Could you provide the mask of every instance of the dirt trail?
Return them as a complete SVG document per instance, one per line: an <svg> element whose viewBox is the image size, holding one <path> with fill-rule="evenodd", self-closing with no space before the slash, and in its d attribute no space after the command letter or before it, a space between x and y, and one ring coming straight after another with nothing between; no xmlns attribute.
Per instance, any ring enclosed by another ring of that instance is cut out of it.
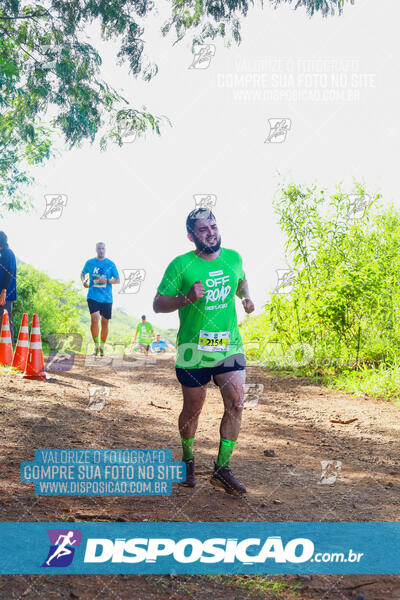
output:
<svg viewBox="0 0 400 600"><path fill-rule="evenodd" d="M114 368L98 360L93 367L87 367L79 356L70 372L52 373L51 381L29 381L9 376L0 377L1 453L0 518L5 521L117 521L398 521L400 512L400 425L398 408L390 403L337 392L313 384L302 378L279 378L255 366L248 367L246 382L264 384L264 391L256 407L245 409L240 436L231 463L237 477L246 484L248 492L244 499L233 498L212 487L208 480L218 446L218 428L223 409L218 389L210 383L195 442L198 484L194 490L174 484L172 496L121 498L117 497L67 498L35 497L32 484L20 483L19 462L32 459L36 448L171 448L176 461L181 458L177 421L181 406L180 388L175 378L172 359L158 359L155 365L145 365L141 361L127 362L123 368ZM268 584L258 592L251 576L237 580L192 576L171 577L129 576L60 576L5 577L0 577L0 599L17 598L31 585L24 598L98 598L99 586L110 590L100 595L105 598L132 598L132 584L137 598L202 598L211 593L217 598L269 598ZM367 600L400 599L400 576L314 576L308 579L291 576L278 578L292 587L298 581L301 599L348 599L362 592ZM108 404L99 412L88 409L89 385L107 386L111 389ZM321 485L321 462L325 460L342 461L335 485ZM274 598L287 599L296 597L288 588L275 592ZM345 421L357 419L349 424L331 423L332 419ZM265 456L264 450L273 451L274 456Z"/></svg>

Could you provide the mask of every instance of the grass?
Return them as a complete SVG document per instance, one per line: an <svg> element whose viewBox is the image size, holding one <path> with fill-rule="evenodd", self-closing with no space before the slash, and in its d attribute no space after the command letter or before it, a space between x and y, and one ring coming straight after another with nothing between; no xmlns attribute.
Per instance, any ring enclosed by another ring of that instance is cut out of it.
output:
<svg viewBox="0 0 400 600"><path fill-rule="evenodd" d="M12 367L8 367L3 365L0 365L0 376L17 375L22 373L17 369Z"/></svg>
<svg viewBox="0 0 400 600"><path fill-rule="evenodd" d="M352 393L357 396L369 396L373 398L391 401L400 406L400 362L392 365L379 364L377 367L370 367L362 364L358 368L338 370L332 368L310 368L311 366L301 368L285 369L280 368L272 364L262 366L262 368L270 371L277 377L299 377L308 378L314 383L326 386L333 389L341 390Z"/></svg>
<svg viewBox="0 0 400 600"><path fill-rule="evenodd" d="M245 574L238 575L234 574L200 575L173 575L155 576L146 576L146 578L151 578L151 584L156 586L159 592L168 592L173 595L171 587L176 588L174 591L180 593L185 592L185 597L197 597L201 598L205 597L205 593L212 586L213 590L225 590L231 600L241 600L248 597L251 593L252 598L256 597L280 600L298 600L301 581L297 581L293 583L284 583L281 579L282 576L257 575Z"/></svg>
<svg viewBox="0 0 400 600"><path fill-rule="evenodd" d="M369 395L373 397L393 401L400 406L400 365L395 365L391 367L381 364L376 368L361 367L361 369L356 371L351 371L345 370L334 377L330 376L326 382L330 387L351 392L358 396Z"/></svg>
<svg viewBox="0 0 400 600"><path fill-rule="evenodd" d="M267 594L274 596L279 597L284 590L286 593L285 598L298 598L298 588L302 585L300 581L290 585L281 581L278 576L258 575L236 575L231 574L227 575L209 575L205 577L213 579L218 583L233 586L240 590L257 593L263 598Z"/></svg>
<svg viewBox="0 0 400 600"><path fill-rule="evenodd" d="M258 365L262 368L270 371L277 377L301 377L308 378L315 383L336 389L352 393L358 396L370 396L377 399L391 400L400 406L400 361L394 361L390 365L383 363L373 365L360 362L357 366L354 361L347 362L343 359L326 356L315 357L311 361L300 344L290 356L285 355L278 344L266 344L262 352L253 351L249 348L248 358L250 358L249 364Z"/></svg>

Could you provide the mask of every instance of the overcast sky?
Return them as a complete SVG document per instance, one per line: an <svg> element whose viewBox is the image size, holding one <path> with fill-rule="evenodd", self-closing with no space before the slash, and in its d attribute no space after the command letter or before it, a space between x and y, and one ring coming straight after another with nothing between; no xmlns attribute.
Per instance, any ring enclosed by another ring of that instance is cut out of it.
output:
<svg viewBox="0 0 400 600"><path fill-rule="evenodd" d="M135 317L145 312L149 320L162 327L176 327L178 314L153 315L152 301L158 284L170 259L193 248L186 237L185 218L194 205L194 194L216 195L215 211L222 237L222 245L240 251L257 312L261 312L268 293L277 283L276 269L286 268L282 236L271 204L279 179L332 189L341 181L344 190L351 191L353 178L364 180L370 193L381 191L384 202L398 204L399 112L398 0L386 0L384 10L376 0L355 0L355 6L347 5L341 17L307 17L305 11L284 5L278 8L252 9L242 23L242 44L227 49L221 41L214 42L208 68L189 68L193 59L189 37L172 46L173 37L163 38L158 32L162 14L148 19L146 54L159 65L159 73L149 84L130 76L126 66L116 67L118 44L101 42L96 27L87 32L103 57L102 77L130 100L133 108L145 106L155 115L167 115L174 126L165 128L160 138L151 135L101 153L97 144L68 152L63 150L59 157L32 171L37 183L31 190L37 210L4 219L0 226L8 233L10 245L20 259L58 279L75 281L79 286L79 276L85 260L95 255L95 242L105 241L107 256L116 263L121 275L124 269L145 269L145 278L137 294L122 294L114 287L114 305L123 307ZM68 201L59 219L41 219L45 206L44 194L64 194ZM270 132L269 119L281 119L290 127L283 142L266 142ZM245 312L238 306L239 319Z"/></svg>

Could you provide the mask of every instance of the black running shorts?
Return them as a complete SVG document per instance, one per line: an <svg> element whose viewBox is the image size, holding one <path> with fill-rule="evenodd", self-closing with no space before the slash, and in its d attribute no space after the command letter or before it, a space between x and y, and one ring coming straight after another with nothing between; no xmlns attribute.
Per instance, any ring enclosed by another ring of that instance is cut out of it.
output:
<svg viewBox="0 0 400 600"><path fill-rule="evenodd" d="M99 311L101 316L102 316L106 319L111 319L112 311L112 303L101 303L96 301L92 299L87 299L87 301L89 308L90 314L94 313Z"/></svg>
<svg viewBox="0 0 400 600"><path fill-rule="evenodd" d="M246 367L246 361L243 353L239 353L228 357L213 367L209 367L193 369L176 368L176 375L179 382L183 385L189 387L199 387L210 382L211 378L212 377L216 385L218 385L215 379L215 375L238 370L244 370Z"/></svg>

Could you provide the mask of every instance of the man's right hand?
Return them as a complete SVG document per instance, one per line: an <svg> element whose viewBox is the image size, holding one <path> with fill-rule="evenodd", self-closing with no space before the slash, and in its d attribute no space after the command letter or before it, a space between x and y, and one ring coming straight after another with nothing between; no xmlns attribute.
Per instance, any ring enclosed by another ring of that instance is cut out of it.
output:
<svg viewBox="0 0 400 600"><path fill-rule="evenodd" d="M192 286L187 296L192 304L204 296L205 290L205 289L201 281L196 281Z"/></svg>
<svg viewBox="0 0 400 600"><path fill-rule="evenodd" d="M86 288L90 287L89 286L89 282L85 280L83 283L83 286Z"/></svg>

